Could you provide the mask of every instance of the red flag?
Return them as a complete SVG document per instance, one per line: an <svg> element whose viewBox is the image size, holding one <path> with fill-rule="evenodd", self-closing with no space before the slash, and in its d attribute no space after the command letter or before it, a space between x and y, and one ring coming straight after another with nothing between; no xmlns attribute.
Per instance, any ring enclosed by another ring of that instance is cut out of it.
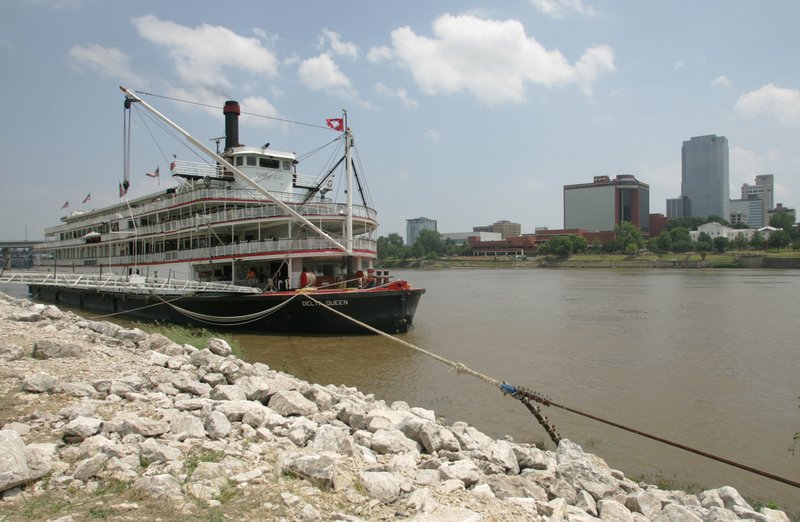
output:
<svg viewBox="0 0 800 522"><path fill-rule="evenodd" d="M326 122L327 126L335 130L340 131L344 131L343 127L344 123L342 118L334 118L330 119L326 119Z"/></svg>
<svg viewBox="0 0 800 522"><path fill-rule="evenodd" d="M127 191L128 190L123 187L122 183L119 183L119 197L121 198L126 195Z"/></svg>
<svg viewBox="0 0 800 522"><path fill-rule="evenodd" d="M63 209L69 208L68 207L69 203L68 201L64 203L64 205L60 208Z"/></svg>
<svg viewBox="0 0 800 522"><path fill-rule="evenodd" d="M170 170L173 172L176 166L176 161L172 161L170 165Z"/></svg>
<svg viewBox="0 0 800 522"><path fill-rule="evenodd" d="M159 177L160 175L159 171L160 167L157 167L154 172L149 172L145 174L149 177Z"/></svg>
<svg viewBox="0 0 800 522"><path fill-rule="evenodd" d="M91 193L89 193L84 199L82 203L83 204L84 204L91 200Z"/></svg>

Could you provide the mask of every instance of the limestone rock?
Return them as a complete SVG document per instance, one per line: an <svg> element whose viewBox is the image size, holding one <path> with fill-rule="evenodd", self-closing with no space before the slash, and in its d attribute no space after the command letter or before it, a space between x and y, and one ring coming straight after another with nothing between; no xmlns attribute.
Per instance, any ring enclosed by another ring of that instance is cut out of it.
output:
<svg viewBox="0 0 800 522"><path fill-rule="evenodd" d="M23 484L28 480L30 475L24 442L18 433L12 430L0 430L0 492L16 487Z"/></svg>
<svg viewBox="0 0 800 522"><path fill-rule="evenodd" d="M36 393L43 393L57 390L59 386L59 380L48 374L41 372L27 377L23 380L22 389L29 392Z"/></svg>
<svg viewBox="0 0 800 522"><path fill-rule="evenodd" d="M399 498L401 492L402 478L395 474L390 472L371 472L367 471L360 474L360 482L368 496L387 504L393 502Z"/></svg>
<svg viewBox="0 0 800 522"><path fill-rule="evenodd" d="M207 348L213 353L222 357L226 357L232 354L232 350L229 344L225 340L217 338L212 338L208 340Z"/></svg>
<svg viewBox="0 0 800 522"><path fill-rule="evenodd" d="M69 422L64 428L64 439L69 442L80 442L100 432L103 425L103 420L91 417L78 416Z"/></svg>
<svg viewBox="0 0 800 522"><path fill-rule="evenodd" d="M299 392L295 390L289 391L279 391L272 396L269 401L269 407L277 413L283 416L302 415L309 415L318 411L316 404L308 400Z"/></svg>
<svg viewBox="0 0 800 522"><path fill-rule="evenodd" d="M180 485L174 476L167 474L150 476L144 476L138 479L133 485L133 491L147 497L154 498L170 497L180 495L181 491Z"/></svg>
<svg viewBox="0 0 800 522"><path fill-rule="evenodd" d="M124 435L131 434L137 434L146 437L155 437L161 435L170 431L170 426L168 422L160 421L145 417L124 420L120 429L120 434Z"/></svg>
<svg viewBox="0 0 800 522"><path fill-rule="evenodd" d="M223 413L218 411L213 411L208 417L205 424L205 428L209 437L214 440L222 439L227 437L231 430L231 423Z"/></svg>
<svg viewBox="0 0 800 522"><path fill-rule="evenodd" d="M336 462L329 454L322 454L314 455L307 455L291 456L284 462L283 467L284 471L288 471L315 483L317 486L323 489L328 489L332 487L336 468Z"/></svg>
<svg viewBox="0 0 800 522"><path fill-rule="evenodd" d="M462 460L454 462L448 462L439 467L439 473L443 480L449 480L454 479L463 482L464 486L468 488L474 485L483 475L475 463L470 460Z"/></svg>

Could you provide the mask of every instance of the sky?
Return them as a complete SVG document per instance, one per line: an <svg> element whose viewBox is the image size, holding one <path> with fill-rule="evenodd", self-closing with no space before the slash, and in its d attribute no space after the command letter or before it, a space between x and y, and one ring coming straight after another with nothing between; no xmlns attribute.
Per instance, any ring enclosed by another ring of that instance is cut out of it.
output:
<svg viewBox="0 0 800 522"><path fill-rule="evenodd" d="M503 219L520 223L525 234L538 227L563 228L563 185L590 182L595 175L631 174L650 186L650 212L665 212L665 199L680 196L681 142L708 133L727 137L730 148L730 190L732 198L759 173L775 175L775 202L800 207L800 71L798 67L800 2L732 0L631 0L401 1L244 0L232 1L0 0L0 115L0 240L39 239L68 212L116 204L123 171L123 97L118 85L155 94L144 99L203 141L225 134L221 108L226 99L242 103L241 143L305 154L337 137L323 125L346 110L356 140L359 170L381 224L378 235L405 234L405 220L422 216L437 220L439 232L462 232ZM141 196L171 186L168 157L193 159L185 148L133 114L130 197ZM301 175L320 176L330 158L327 152L311 156L299 164ZM144 176L158 166L161 178Z"/></svg>

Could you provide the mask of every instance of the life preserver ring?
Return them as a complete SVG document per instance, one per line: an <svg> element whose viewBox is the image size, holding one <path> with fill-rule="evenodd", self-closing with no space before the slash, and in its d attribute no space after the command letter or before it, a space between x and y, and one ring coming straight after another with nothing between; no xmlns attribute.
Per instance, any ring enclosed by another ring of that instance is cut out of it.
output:
<svg viewBox="0 0 800 522"><path fill-rule="evenodd" d="M316 281L316 274L313 272L305 272L305 271L300 274L300 287L303 288L315 285Z"/></svg>

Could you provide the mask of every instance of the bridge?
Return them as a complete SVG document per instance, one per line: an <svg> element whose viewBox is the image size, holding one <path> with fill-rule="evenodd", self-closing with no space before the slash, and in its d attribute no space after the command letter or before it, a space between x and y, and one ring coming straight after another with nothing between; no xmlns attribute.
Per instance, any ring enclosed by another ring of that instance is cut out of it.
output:
<svg viewBox="0 0 800 522"><path fill-rule="evenodd" d="M23 240L18 241L0 240L0 249L9 248L20 249L29 248L33 248L35 245L46 242L43 240L45 239L33 241Z"/></svg>

